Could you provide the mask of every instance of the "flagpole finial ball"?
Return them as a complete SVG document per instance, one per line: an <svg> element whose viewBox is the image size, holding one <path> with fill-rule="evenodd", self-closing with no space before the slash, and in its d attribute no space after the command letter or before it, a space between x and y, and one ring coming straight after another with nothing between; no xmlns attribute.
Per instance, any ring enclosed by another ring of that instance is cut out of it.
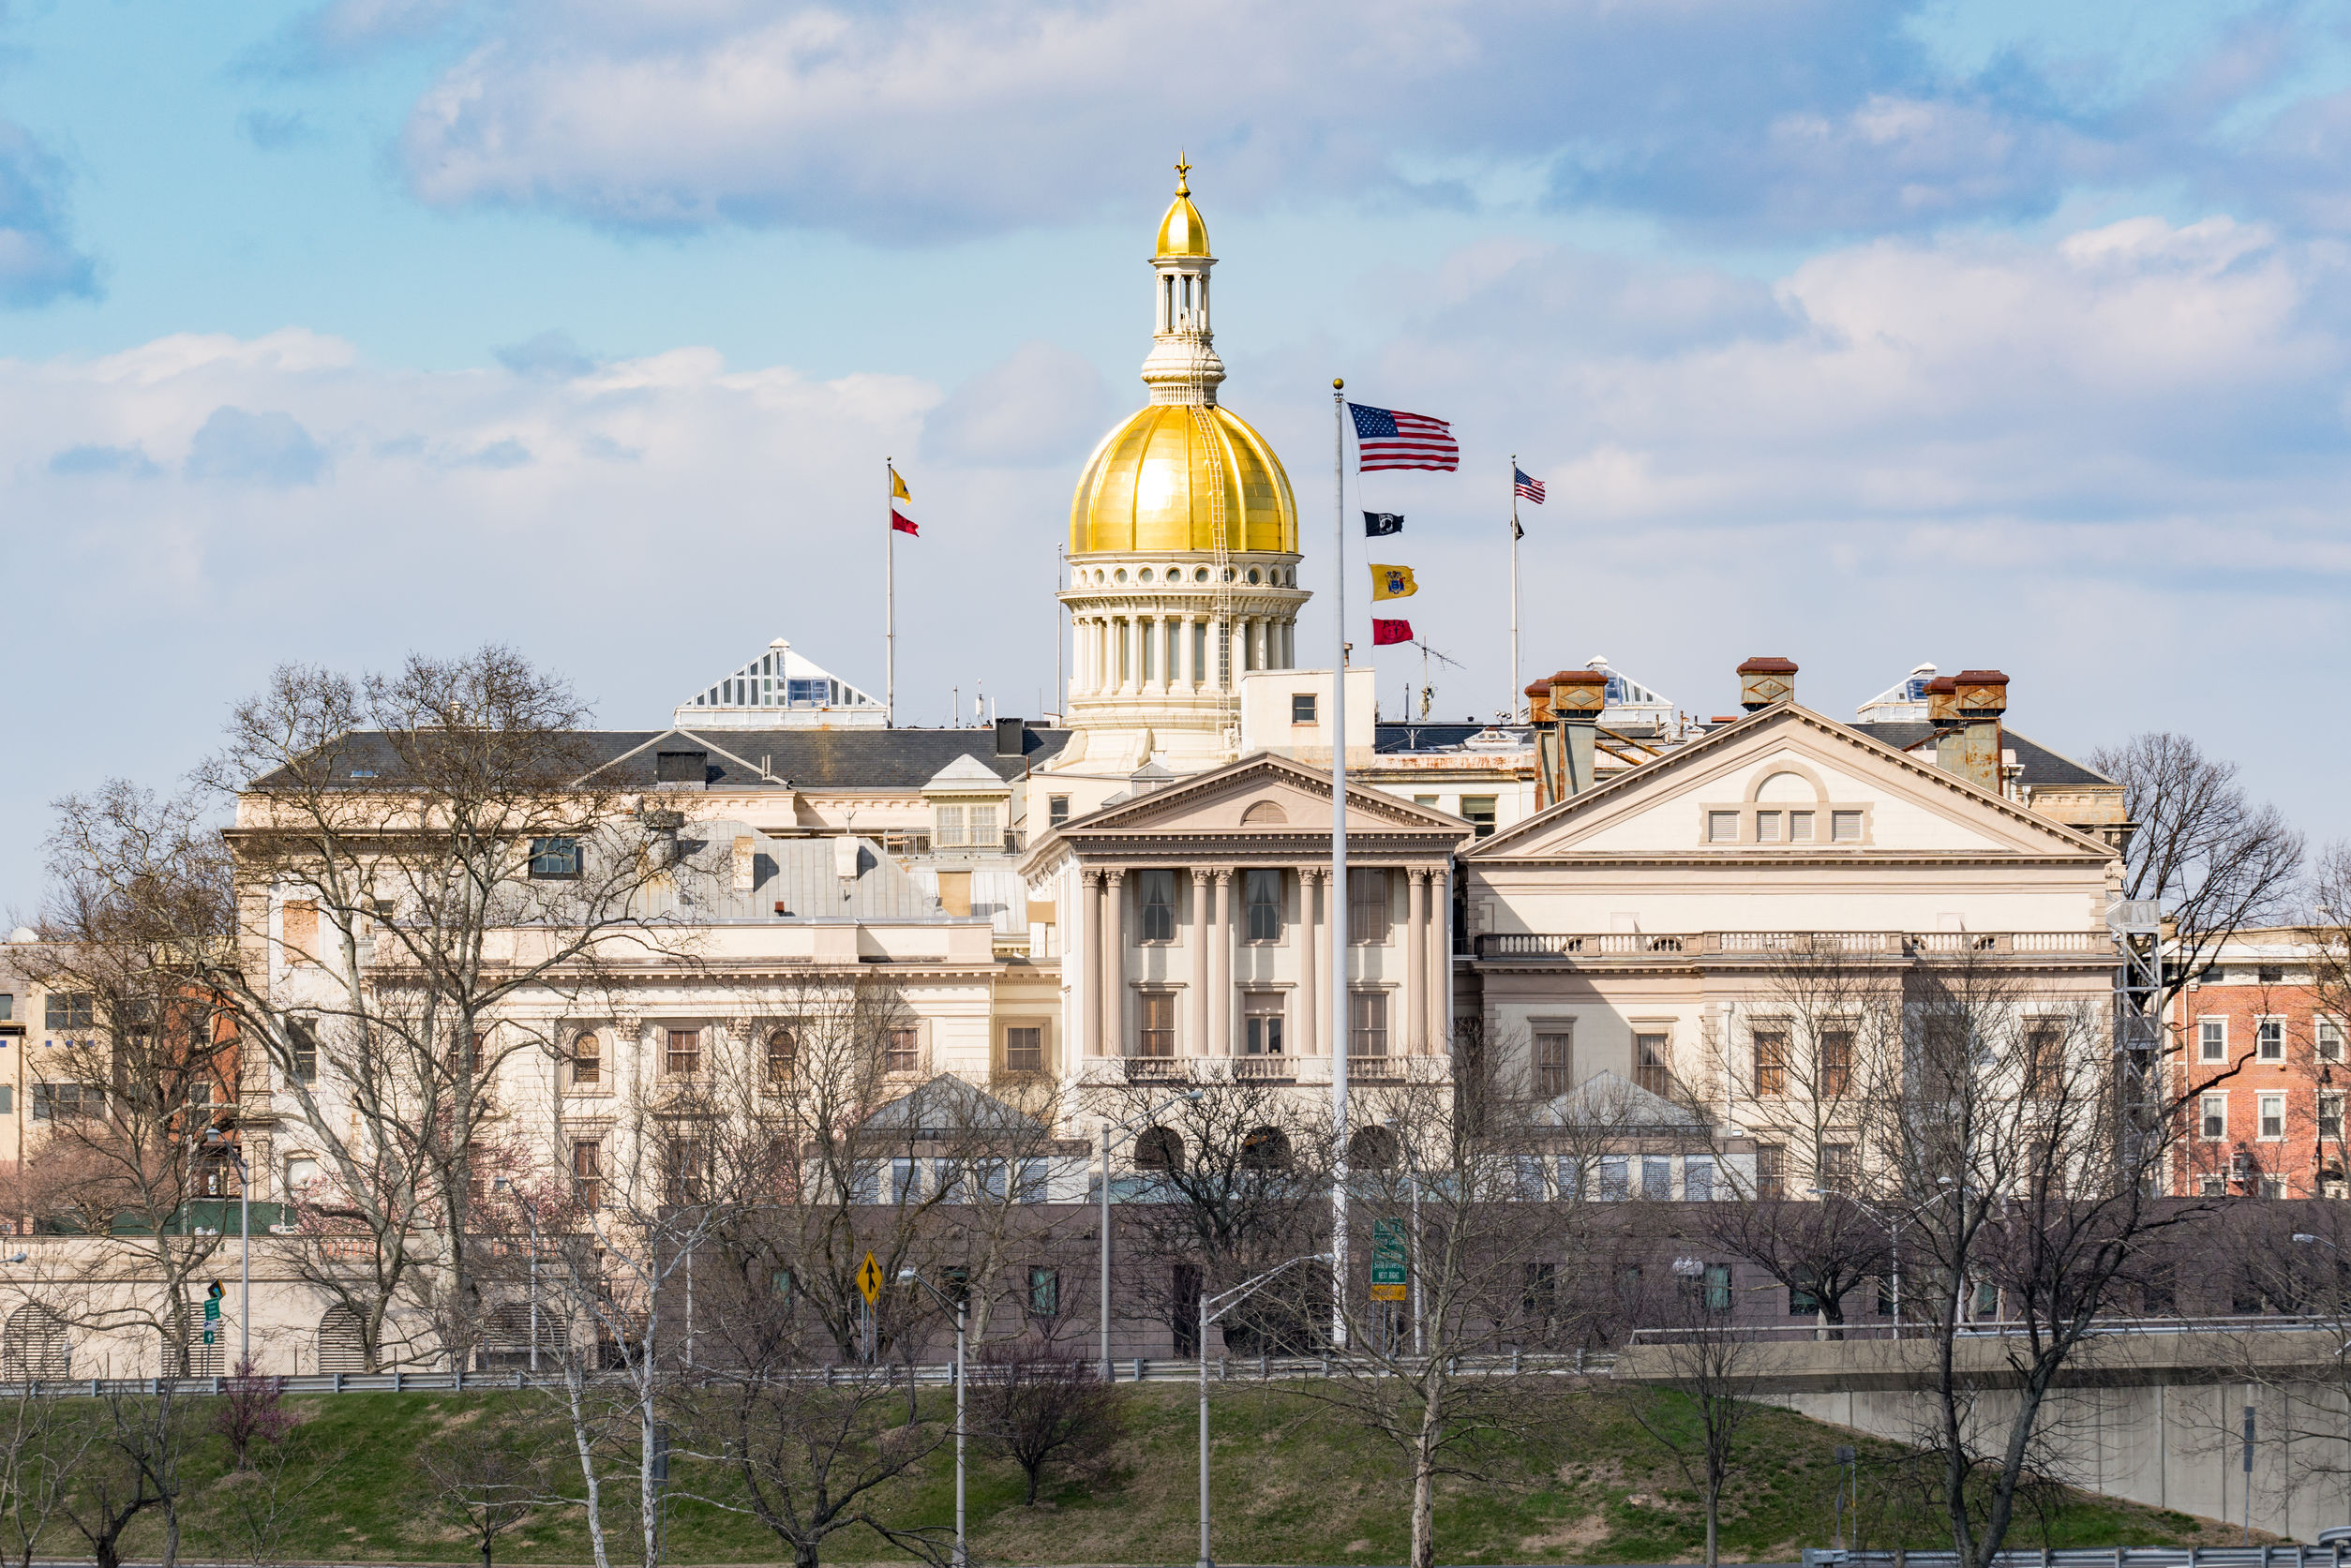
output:
<svg viewBox="0 0 2351 1568"><path fill-rule="evenodd" d="M1344 385L1343 379L1334 378L1332 384L1335 390L1343 390Z"/></svg>

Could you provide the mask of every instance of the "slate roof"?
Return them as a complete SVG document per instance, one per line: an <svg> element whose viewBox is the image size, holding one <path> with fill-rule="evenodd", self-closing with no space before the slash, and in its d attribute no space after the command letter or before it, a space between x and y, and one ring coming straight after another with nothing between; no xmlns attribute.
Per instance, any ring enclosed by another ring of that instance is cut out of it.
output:
<svg viewBox="0 0 2351 1568"><path fill-rule="evenodd" d="M699 750L708 753L704 783L711 788L760 788L785 784L802 789L866 788L917 790L959 757L969 757L1003 780L1012 781L1061 751L1071 732L1033 727L1024 730L1022 756L996 756L993 728L636 730L583 731L576 737L586 769L604 786L626 789L652 789L658 753ZM397 783L397 756L380 732L354 732L336 741L335 773L355 782ZM277 774L255 781L251 788L267 789Z"/></svg>
<svg viewBox="0 0 2351 1568"><path fill-rule="evenodd" d="M860 1125L862 1131L912 1131L916 1134L983 1131L1043 1133L1044 1123L953 1075L941 1073L904 1097L878 1108Z"/></svg>
<svg viewBox="0 0 2351 1568"><path fill-rule="evenodd" d="M1566 1127L1635 1127L1688 1130L1703 1125L1689 1110L1605 1069L1565 1093L1541 1104L1535 1112L1536 1123Z"/></svg>
<svg viewBox="0 0 2351 1568"><path fill-rule="evenodd" d="M2003 726L2002 745L2014 752L2024 784L2039 787L2116 784L2111 779ZM1933 725L1925 722L1883 722L1876 723L1849 723L1849 727L1894 749L1906 752L1933 736Z"/></svg>
<svg viewBox="0 0 2351 1568"><path fill-rule="evenodd" d="M684 858L672 874L673 902L648 913L679 915L701 922L750 920L772 923L781 918L850 918L880 922L943 918L936 900L896 861L865 839L858 839L858 876L848 881L835 874L836 840L830 838L771 838L743 824L722 820L691 824L680 840ZM753 839L753 888L735 889L733 845L740 836Z"/></svg>

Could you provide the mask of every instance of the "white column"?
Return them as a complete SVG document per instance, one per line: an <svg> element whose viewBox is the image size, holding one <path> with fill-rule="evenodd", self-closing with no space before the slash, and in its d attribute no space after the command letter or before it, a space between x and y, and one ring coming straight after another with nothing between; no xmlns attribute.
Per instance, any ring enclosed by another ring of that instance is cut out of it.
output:
<svg viewBox="0 0 2351 1568"><path fill-rule="evenodd" d="M1190 979L1193 995L1189 1054L1205 1057L1210 1053L1210 999L1214 978L1211 971L1209 939L1211 898L1210 873L1195 866L1190 874L1192 903Z"/></svg>
<svg viewBox="0 0 2351 1568"><path fill-rule="evenodd" d="M1147 690L1157 693L1168 690L1173 683L1166 664L1165 617L1154 615L1143 618L1140 623L1148 652L1147 666L1152 673L1145 684Z"/></svg>
<svg viewBox="0 0 2351 1568"><path fill-rule="evenodd" d="M1235 873L1228 869L1215 869L1212 883L1215 899L1208 935L1212 979L1207 999L1210 1021L1210 1053L1216 1056L1230 1056L1233 1001L1231 993L1233 909L1235 892Z"/></svg>
<svg viewBox="0 0 2351 1568"><path fill-rule="evenodd" d="M1084 1012L1082 1033L1085 1054L1089 1058L1102 1055L1102 1033L1105 1010L1100 991L1102 980L1101 950L1102 883L1099 873L1089 870L1082 873L1083 894L1078 972L1082 978L1080 999Z"/></svg>
<svg viewBox="0 0 2351 1568"><path fill-rule="evenodd" d="M1127 1055L1124 1029L1124 984L1123 870L1110 869L1104 874L1103 958L1099 969L1103 980L1100 1007L1105 1030L1105 1053L1119 1056Z"/></svg>
<svg viewBox="0 0 2351 1568"><path fill-rule="evenodd" d="M1318 1048L1317 1011L1322 983L1318 967L1319 939L1318 885L1323 874L1317 868L1308 867L1299 870L1299 928L1297 937L1300 969L1297 1015L1290 1049L1294 1054L1312 1054Z"/></svg>
<svg viewBox="0 0 2351 1568"><path fill-rule="evenodd" d="M1446 870L1442 868L1432 871L1430 877L1430 923L1427 934L1430 979L1428 1001L1430 1051L1434 1054L1450 1055L1451 1014L1450 984L1451 973L1450 946L1447 935L1452 908Z"/></svg>
<svg viewBox="0 0 2351 1568"><path fill-rule="evenodd" d="M1430 882L1426 871L1415 868L1409 872L1410 895L1405 943L1407 953L1407 986L1403 1010L1404 1053L1422 1054L1425 1048L1429 964L1427 934Z"/></svg>

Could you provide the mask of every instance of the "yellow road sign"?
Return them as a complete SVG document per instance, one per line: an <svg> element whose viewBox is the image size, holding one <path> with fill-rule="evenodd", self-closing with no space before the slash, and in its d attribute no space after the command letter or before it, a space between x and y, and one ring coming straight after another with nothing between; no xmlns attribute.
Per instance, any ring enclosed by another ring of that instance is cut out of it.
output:
<svg viewBox="0 0 2351 1568"><path fill-rule="evenodd" d="M1370 1289L1370 1299L1377 1301L1402 1301L1407 1299L1407 1286L1400 1284L1373 1283Z"/></svg>
<svg viewBox="0 0 2351 1568"><path fill-rule="evenodd" d="M883 1282L883 1274L873 1253L869 1249L855 1277L856 1282L869 1307L876 1305Z"/></svg>

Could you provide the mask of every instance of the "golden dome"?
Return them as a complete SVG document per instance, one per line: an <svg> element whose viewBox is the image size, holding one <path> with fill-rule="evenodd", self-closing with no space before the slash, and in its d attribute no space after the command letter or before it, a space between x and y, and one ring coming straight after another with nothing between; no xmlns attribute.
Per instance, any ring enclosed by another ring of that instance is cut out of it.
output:
<svg viewBox="0 0 2351 1568"><path fill-rule="evenodd" d="M1214 472L1220 470L1227 548L1232 551L1297 552L1296 508L1286 475L1270 444L1246 422L1221 408L1167 404L1147 406L1103 438L1084 470L1072 501L1070 549L1075 555L1102 551L1213 551Z"/></svg>
<svg viewBox="0 0 2351 1568"><path fill-rule="evenodd" d="M1208 240L1201 216L1190 201L1188 184L1189 164L1180 158L1176 166L1179 178L1175 197L1160 226L1154 258L1194 257L1206 258L1210 256Z"/></svg>

